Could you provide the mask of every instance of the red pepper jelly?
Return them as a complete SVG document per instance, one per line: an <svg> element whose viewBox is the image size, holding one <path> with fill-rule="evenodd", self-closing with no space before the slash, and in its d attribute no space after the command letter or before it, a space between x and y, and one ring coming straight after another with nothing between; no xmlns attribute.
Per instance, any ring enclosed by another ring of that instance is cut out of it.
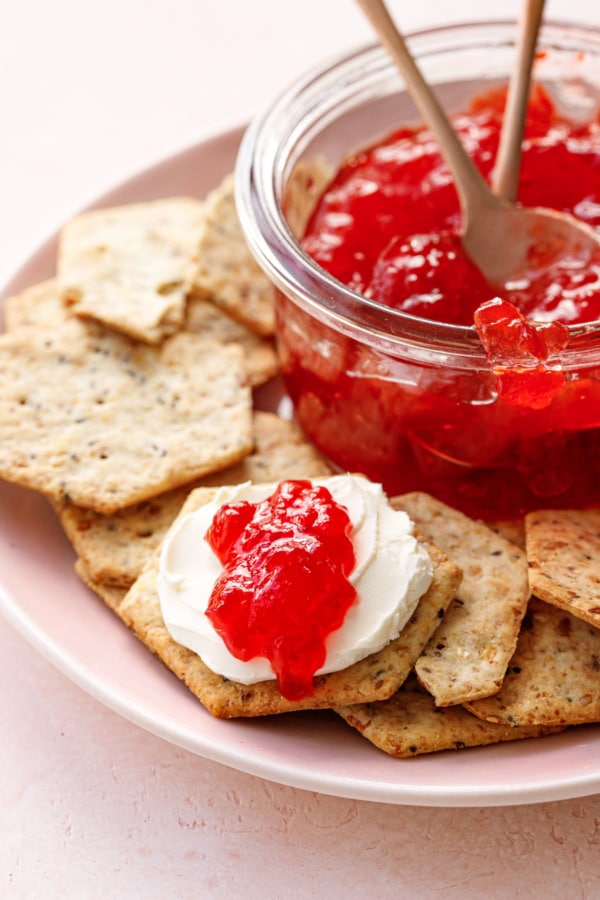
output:
<svg viewBox="0 0 600 900"><path fill-rule="evenodd" d="M211 594L206 614L232 654L244 662L260 656L269 659L276 675L281 693L289 700L300 699L313 693L313 675L325 664L327 637L341 626L348 610L356 600L356 592L348 578L355 564L354 548L350 536L352 525L347 511L335 501L327 488L300 479L281 482L271 497L258 504L243 501L226 504L218 510L205 538L225 568Z"/></svg>
<svg viewBox="0 0 600 900"><path fill-rule="evenodd" d="M541 506L583 506L600 503L600 355L589 352L595 329L587 325L600 319L600 257L566 259L557 268L544 264L543 247L524 278L493 289L462 251L459 238L460 214L456 190L433 137L425 128L401 128L381 142L349 157L326 188L306 228L303 245L307 253L336 279L380 305L378 331L385 332L385 307L431 322L431 355L425 346L415 355L409 338L403 356L385 347L385 335L379 349L329 325L281 294L277 311L282 373L298 417L308 435L340 467L380 480L389 494L423 489L472 515L487 518L510 517ZM566 211L600 230L600 120L574 123L561 116L541 88L535 89L529 111L518 200L528 206L542 206ZM478 98L468 111L453 118L455 127L480 170L489 180L498 148L504 93ZM480 361L467 360L467 353L445 353L440 325L473 326L477 310L487 310L479 315ZM491 318L487 304L499 297L504 305L501 319ZM518 348L510 343L518 332Z"/></svg>

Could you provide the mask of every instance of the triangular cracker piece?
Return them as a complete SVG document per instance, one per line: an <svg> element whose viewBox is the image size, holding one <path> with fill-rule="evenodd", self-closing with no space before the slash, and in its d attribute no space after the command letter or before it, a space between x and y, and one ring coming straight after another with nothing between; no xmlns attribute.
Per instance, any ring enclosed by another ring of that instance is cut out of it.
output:
<svg viewBox="0 0 600 900"><path fill-rule="evenodd" d="M316 677L314 693L298 701L290 701L282 696L275 681L266 681L253 685L245 685L225 679L209 670L197 655L178 644L170 636L163 622L157 590L158 551L132 587L117 612L145 645L188 686L212 715L223 718L260 716L302 709L332 708L336 706L387 698L393 694L408 675L415 658L447 608L460 579L460 570L435 548L428 547L435 567L431 587L420 601L412 618L398 638L376 653L342 671ZM215 490L199 488L189 496L180 514L184 515L214 498Z"/></svg>
<svg viewBox="0 0 600 900"><path fill-rule="evenodd" d="M203 220L203 207L199 201L189 198L174 198L86 212L66 224L61 232L58 255L58 273L63 299L79 315L93 318L137 339L151 343L157 343L181 328L184 319L185 301L196 272L196 251Z"/></svg>
<svg viewBox="0 0 600 900"><path fill-rule="evenodd" d="M107 514L234 463L252 450L251 393L243 381L241 350L234 346L224 347L189 334L175 335L158 348L136 343L117 333L75 322L77 331L33 339L29 332L21 338L19 331L0 337L0 478L43 492L56 501L68 500Z"/></svg>
<svg viewBox="0 0 600 900"><path fill-rule="evenodd" d="M586 510L543 510L528 514L525 519L527 556L529 563L529 576L532 592L541 599L569 612L600 629L600 509Z"/></svg>
<svg viewBox="0 0 600 900"><path fill-rule="evenodd" d="M540 736L562 730L532 726L519 728L498 724L492 724L478 719L459 706L444 708L437 708L431 695L421 687L415 677L411 676L395 695L384 701L345 707L335 710L348 724L355 728L369 741L388 754L398 758L410 758L418 755L445 750L454 750Z"/></svg>
<svg viewBox="0 0 600 900"><path fill-rule="evenodd" d="M274 332L274 291L270 282L255 261L247 245L239 220L235 203L233 175L229 175L221 185L207 196L205 203L205 220L198 244L198 266L193 291L208 298L232 317L261 336L271 336Z"/></svg>
<svg viewBox="0 0 600 900"><path fill-rule="evenodd" d="M392 500L394 507L405 509L421 531L463 569L463 580L457 597L416 665L416 671L420 681L433 695L438 706L447 706L493 694L500 688L507 666L516 646L521 621L526 609L529 596L526 559L523 551L483 525L425 494L413 493Z"/></svg>
<svg viewBox="0 0 600 900"><path fill-rule="evenodd" d="M524 621L516 651L511 661L501 691L493 697L465 704L472 713L490 722L521 726L536 724L551 726L575 725L600 721L600 631L562 610L532 598Z"/></svg>
<svg viewBox="0 0 600 900"><path fill-rule="evenodd" d="M307 442L298 426L271 413L256 411L253 416L254 450L233 466L176 489L108 515L102 515L70 503L58 504L57 511L65 532L85 566L91 579L101 584L129 587L141 573L143 567L158 546L192 488L200 486L217 486L251 481L255 483L277 481L287 478L324 476L330 474L330 468L311 443Z"/></svg>

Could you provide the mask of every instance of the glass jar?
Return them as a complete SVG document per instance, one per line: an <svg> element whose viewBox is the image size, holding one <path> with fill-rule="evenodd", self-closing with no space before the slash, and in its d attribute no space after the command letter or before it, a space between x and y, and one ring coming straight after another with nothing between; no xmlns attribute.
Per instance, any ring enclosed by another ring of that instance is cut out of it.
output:
<svg viewBox="0 0 600 900"><path fill-rule="evenodd" d="M276 287L277 338L283 379L297 418L308 436L339 468L361 472L382 483L390 495L422 489L473 515L490 519L511 517L533 508L600 505L600 322L569 326L570 340L559 361L565 376L563 388L546 408L534 409L505 402L498 395L496 379L474 328L420 319L363 297L329 275L304 252L298 240L301 223L292 202L305 165L318 161L334 172L351 151L370 145L404 124L418 124L418 118L395 67L381 47L371 46L336 61L298 82L252 123L243 140L235 170L238 211L251 250ZM514 61L515 23L485 21L415 33L407 39L425 75L449 112L465 111L473 97L506 82ZM542 28L535 77L572 118L590 118L600 107L600 32L572 25L549 23ZM312 180L302 182L304 200L311 198Z"/></svg>

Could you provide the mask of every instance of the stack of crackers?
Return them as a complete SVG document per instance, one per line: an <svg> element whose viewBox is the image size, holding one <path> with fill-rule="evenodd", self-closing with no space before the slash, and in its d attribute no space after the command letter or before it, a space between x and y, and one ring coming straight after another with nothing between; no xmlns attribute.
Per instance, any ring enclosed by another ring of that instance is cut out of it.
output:
<svg viewBox="0 0 600 900"><path fill-rule="evenodd" d="M248 252L236 213L231 176L205 199L174 198L85 213L67 224L60 235L56 277L4 301L5 332L0 338L0 478L43 493L49 499L76 554L75 570L89 587L198 698L210 713L218 717L263 716L309 708L335 712L384 752L399 757L533 737L600 720L600 510L559 512L544 510L493 528L471 519L424 493L409 494L390 501L409 514L434 563L433 581L401 635L378 652L343 671L316 677L312 695L294 703L281 696L275 681L243 686L210 671L196 655L171 639L162 619L157 589L158 557L164 536L177 518L212 500L220 485L327 476L332 469L294 423L255 407L255 390L276 375L273 289ZM309 212L318 178L302 170L294 183L292 219L298 232Z"/></svg>

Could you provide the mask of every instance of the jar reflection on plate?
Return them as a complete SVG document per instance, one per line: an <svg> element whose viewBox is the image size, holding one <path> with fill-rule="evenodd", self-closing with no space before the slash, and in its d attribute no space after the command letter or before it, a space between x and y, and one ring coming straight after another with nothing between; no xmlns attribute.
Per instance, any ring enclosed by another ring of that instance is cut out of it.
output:
<svg viewBox="0 0 600 900"><path fill-rule="evenodd" d="M319 187L319 171L335 171L350 152L373 143L403 124L417 124L417 117L394 68L381 48L372 46L307 77L279 99L248 130L239 154L236 176L239 212L250 247L277 287L277 333L283 379L300 423L309 436L340 468L362 472L383 483L389 494L423 489L475 516L503 519L537 507L600 505L600 322L570 326L570 341L560 357L565 385L542 410L505 402L498 395L496 379L474 327L429 321L381 305L344 286L308 257L298 242ZM506 82L513 61L515 25L507 22L456 26L415 34L410 40L425 74L450 112L466 109L474 96ZM589 117L600 107L600 33L575 26L547 24L542 30L536 77L573 116Z"/></svg>

